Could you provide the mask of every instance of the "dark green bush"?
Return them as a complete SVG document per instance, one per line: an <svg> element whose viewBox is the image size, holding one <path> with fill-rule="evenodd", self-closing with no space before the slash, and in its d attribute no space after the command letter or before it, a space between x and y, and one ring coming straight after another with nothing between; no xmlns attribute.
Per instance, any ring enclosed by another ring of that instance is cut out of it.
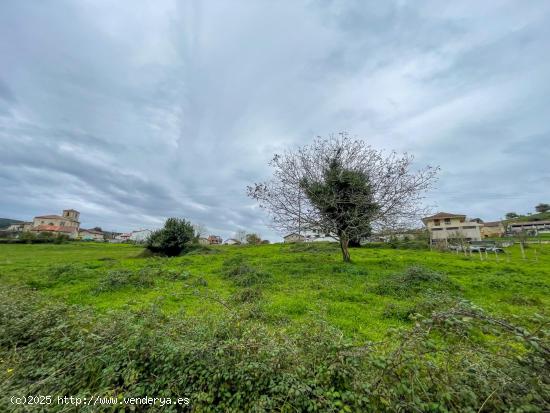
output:
<svg viewBox="0 0 550 413"><path fill-rule="evenodd" d="M163 228L152 233L146 241L146 248L152 252L161 253L170 256L177 256L186 251L195 238L194 228L193 228L192 224L184 219L172 218L167 219Z"/></svg>

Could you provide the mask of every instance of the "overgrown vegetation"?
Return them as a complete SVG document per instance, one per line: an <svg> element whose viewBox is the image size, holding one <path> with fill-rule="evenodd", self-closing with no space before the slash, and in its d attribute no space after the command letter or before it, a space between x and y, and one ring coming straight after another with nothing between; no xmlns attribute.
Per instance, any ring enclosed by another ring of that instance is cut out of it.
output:
<svg viewBox="0 0 550 413"><path fill-rule="evenodd" d="M190 397L193 411L474 411L546 411L549 407L548 324L550 249L543 245L527 249L525 261L515 246L500 261L433 251L394 249L387 245L354 249L354 263L341 264L337 244L314 244L207 247L206 252L173 257L136 258L143 249L130 245L88 244L71 243L62 245L2 245L0 249L0 393L13 395L34 394L129 397L150 396ZM0 398L0 411L26 411L24 407L9 404L9 399ZM148 411L178 411L174 406L155 407ZM81 407L78 411L96 412L99 408ZM72 411L66 405L56 411Z"/></svg>
<svg viewBox="0 0 550 413"><path fill-rule="evenodd" d="M392 295L400 297L406 297L423 292L444 291L451 291L459 288L446 276L436 271L419 266L411 266L402 273L393 274L387 277L376 286L375 292L384 295Z"/></svg>
<svg viewBox="0 0 550 413"><path fill-rule="evenodd" d="M416 315L413 329L393 331L384 341L357 345L343 338L341 332L320 321L307 324L293 331L279 332L235 312L224 318L198 324L193 318L167 317L154 308L136 313L119 313L99 317L89 310L46 302L32 295L26 300L19 300L20 291L0 293L0 393L14 395L39 394L93 396L98 395L142 397L156 395L167 397L190 397L193 411L243 412L251 411L544 411L549 408L549 355L547 323L541 316L532 321L536 327L532 332L491 316L466 301L454 301L452 306L424 316ZM27 407L10 405L8 399L2 398L0 408L4 411L26 411ZM110 411L111 406L80 408L82 412ZM157 407L151 411L179 411L173 406ZM61 411L65 406L52 406L52 411ZM137 411L147 410L137 405Z"/></svg>

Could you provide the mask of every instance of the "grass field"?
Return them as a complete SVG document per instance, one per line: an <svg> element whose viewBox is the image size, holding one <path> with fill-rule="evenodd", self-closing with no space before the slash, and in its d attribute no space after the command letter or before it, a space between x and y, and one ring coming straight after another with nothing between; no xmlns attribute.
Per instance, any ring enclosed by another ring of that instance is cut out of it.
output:
<svg viewBox="0 0 550 413"><path fill-rule="evenodd" d="M199 247L185 255L172 258L149 256L143 248L122 244L68 243L64 244L0 244L0 411L21 412L272 412L322 412L409 411L432 412L496 411L541 412L550 410L550 361L549 326L550 244L528 245L525 260L516 246L507 249L506 254L465 256L452 253L412 249L392 249L387 243L351 250L353 263L343 264L337 244L313 244ZM128 397L187 398L189 405L143 405L124 401ZM99 396L111 402L104 405L70 405L51 402L61 396L74 396L87 401ZM51 394L50 405L12 404L11 396L22 397Z"/></svg>
<svg viewBox="0 0 550 413"><path fill-rule="evenodd" d="M353 264L344 265L335 244L238 246L219 246L196 251L188 255L174 258L140 258L142 248L123 244L71 243L62 245L0 245L0 282L4 287L17 285L30 288L52 299L92 307L101 311L113 309L139 309L155 304L168 313L182 312L193 316L223 314L227 309L220 301L231 306L240 306L235 297L243 288L224 275L224 265L239 260L267 275L269 282L261 288L262 301L254 310L261 312L264 322L278 328L304 323L311 319L321 319L342 330L346 336L359 340L377 340L384 336L388 328L411 324L406 315L414 311L420 299L418 294L380 294L379 289L388 279L412 266L419 266L436 271L450 279L452 294L468 299L495 315L520 317L547 312L550 304L550 245L538 245L527 249L527 259L523 260L517 247L510 247L505 255L482 257L475 255L468 257L451 253L381 248L361 248L352 251ZM116 282L117 275L127 276L130 271L145 276L147 282ZM115 285L109 285L109 279L115 277ZM109 287L100 288L106 281ZM437 287L427 284L425 289Z"/></svg>

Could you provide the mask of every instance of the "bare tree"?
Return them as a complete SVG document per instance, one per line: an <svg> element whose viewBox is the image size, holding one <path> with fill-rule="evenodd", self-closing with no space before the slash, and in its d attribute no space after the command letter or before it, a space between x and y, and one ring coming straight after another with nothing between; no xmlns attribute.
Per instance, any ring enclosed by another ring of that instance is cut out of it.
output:
<svg viewBox="0 0 550 413"><path fill-rule="evenodd" d="M430 188L439 169L429 166L412 172L413 156L406 154L399 155L395 152L385 153L371 147L361 140L349 138L345 133L338 137L316 138L312 144L274 156L269 165L274 169L272 180L247 187L248 195L259 202L260 206L269 212L276 230L290 232L299 232L304 229L317 229L329 234L340 242L344 261L350 261L348 246L349 240L361 236L370 229L379 230L405 227L416 221L427 210L420 205L424 192Z"/></svg>
<svg viewBox="0 0 550 413"><path fill-rule="evenodd" d="M193 224L194 234L195 232L195 237L198 238L204 237L207 235L208 231L205 225L200 223L198 224Z"/></svg>

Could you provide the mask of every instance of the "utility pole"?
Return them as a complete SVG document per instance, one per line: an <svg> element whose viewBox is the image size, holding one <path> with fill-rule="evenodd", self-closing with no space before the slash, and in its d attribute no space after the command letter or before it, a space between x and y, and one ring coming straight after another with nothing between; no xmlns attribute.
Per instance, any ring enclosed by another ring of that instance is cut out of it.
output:
<svg viewBox="0 0 550 413"><path fill-rule="evenodd" d="M298 205L299 209L298 214L298 236L299 240L301 236L301 194L299 194Z"/></svg>

